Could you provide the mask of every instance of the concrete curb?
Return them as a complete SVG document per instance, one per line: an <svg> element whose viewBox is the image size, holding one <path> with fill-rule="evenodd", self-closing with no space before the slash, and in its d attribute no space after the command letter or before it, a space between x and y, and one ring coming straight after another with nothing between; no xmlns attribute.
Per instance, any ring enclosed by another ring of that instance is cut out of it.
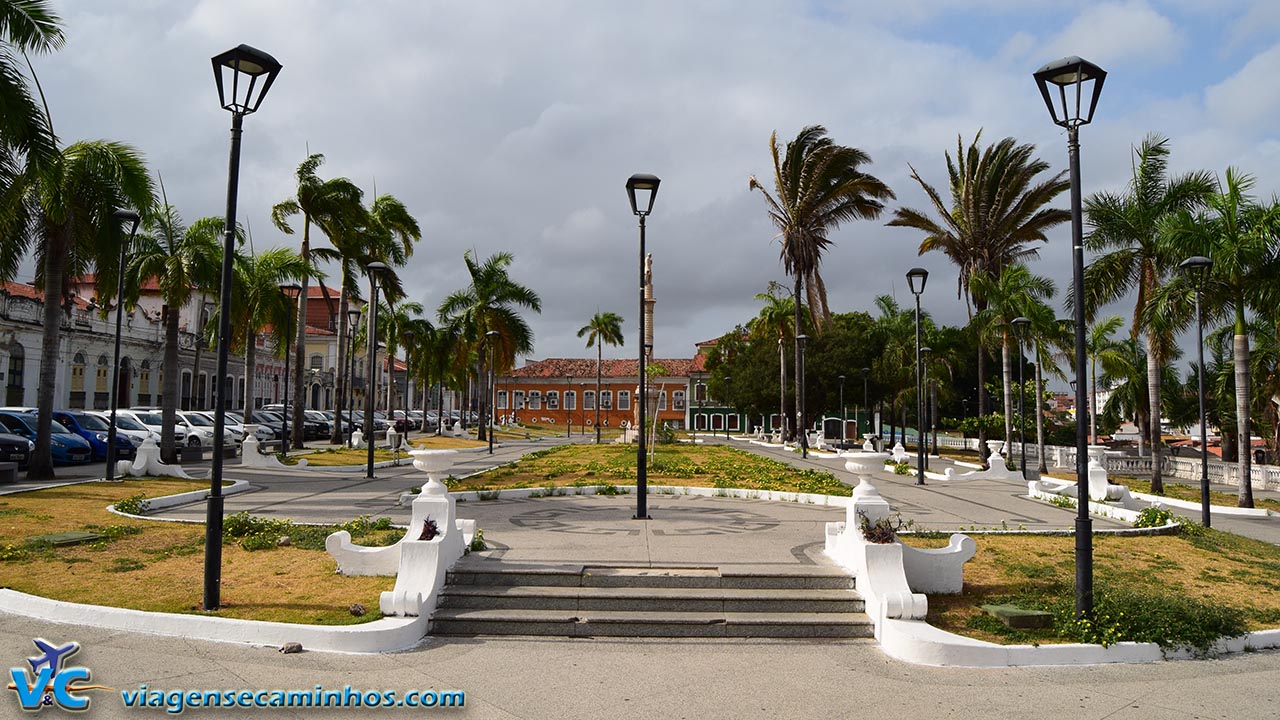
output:
<svg viewBox="0 0 1280 720"><path fill-rule="evenodd" d="M299 642L307 650L342 653L382 653L405 649L418 644L427 632L428 616L387 618L352 626L321 626L213 617L194 614L163 613L97 606L53 600L8 589L0 589L0 612L24 616L57 623L87 625L109 629L165 636L262 646L280 646L287 642Z"/></svg>
<svg viewBox="0 0 1280 720"><path fill-rule="evenodd" d="M147 498L148 509L153 511L166 509L184 504L206 500L211 490L204 489L154 498ZM106 511L116 515L137 519L167 522L179 522L183 520L169 518L160 518L147 515L134 515L117 510L114 504L107 506ZM223 488L222 492L223 496L245 492L252 489L248 480L235 480L232 484Z"/></svg>

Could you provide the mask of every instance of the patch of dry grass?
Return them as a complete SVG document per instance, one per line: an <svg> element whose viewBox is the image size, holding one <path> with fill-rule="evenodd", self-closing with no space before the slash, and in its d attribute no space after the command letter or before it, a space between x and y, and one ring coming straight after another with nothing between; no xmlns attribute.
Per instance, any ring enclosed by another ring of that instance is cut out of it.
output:
<svg viewBox="0 0 1280 720"><path fill-rule="evenodd" d="M87 483L0 497L0 586L58 600L162 612L198 612L203 588L204 525L163 523L125 518L107 513L105 506L140 492L152 497L206 488L207 482L145 479L111 483ZM382 577L347 577L336 574L336 564L326 552L288 547L252 552L228 543L223 548L222 589L223 607L217 616L299 623L350 624L377 619L379 593L392 587L394 579ZM70 547L54 548L24 545L28 537L50 533L77 530L104 531L110 541ZM371 610L362 618L353 617L347 610L355 602Z"/></svg>

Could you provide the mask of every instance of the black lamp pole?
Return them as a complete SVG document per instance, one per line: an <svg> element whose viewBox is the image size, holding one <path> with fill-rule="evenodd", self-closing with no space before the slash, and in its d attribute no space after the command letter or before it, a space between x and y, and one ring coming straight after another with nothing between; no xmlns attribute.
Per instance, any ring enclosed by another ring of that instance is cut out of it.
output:
<svg viewBox="0 0 1280 720"><path fill-rule="evenodd" d="M846 375L838 375L839 382L840 404L842 422L841 429L841 450L846 449L845 446L847 443L847 414L844 402L844 387Z"/></svg>
<svg viewBox="0 0 1280 720"><path fill-rule="evenodd" d="M923 405L922 388L923 366L921 334L921 311L920 298L927 282L928 271L918 267L910 270L907 274L909 287L915 298L916 369L917 423L918 427L917 436L917 472L916 485L925 485L925 450L921 435L923 434Z"/></svg>
<svg viewBox="0 0 1280 720"><path fill-rule="evenodd" d="M245 44L211 58L221 106L232 113L231 137L221 277L216 392L217 398L214 414L214 443L209 494L207 503L203 605L205 612L220 609L220 574L224 499L222 493L224 428L227 401L232 390L226 380L231 331L230 316L241 138L243 117L257 110L282 67L273 57Z"/></svg>
<svg viewBox="0 0 1280 720"><path fill-rule="evenodd" d="M928 456L926 427L931 421L932 412L928 403L928 395L927 390L929 383L927 359L933 350L930 346L920 347L923 379L921 384L922 406L925 411L921 418L918 434L918 443L923 444L924 450L920 456L924 462L923 469L928 470L929 457Z"/></svg>
<svg viewBox="0 0 1280 720"><path fill-rule="evenodd" d="M1078 57L1073 56L1047 64L1033 74L1054 123L1067 129L1071 188L1071 199L1074 297L1081 301L1074 302L1075 346L1076 463L1078 512L1075 524L1076 588L1076 614L1078 618L1092 617L1093 612L1093 583L1092 528L1088 509L1087 424L1085 413L1087 384L1083 374L1086 369L1084 267L1081 188L1078 131L1079 126L1091 122L1106 76L1101 68ZM1085 83L1092 83L1092 93L1085 93ZM1054 87L1060 103L1055 102L1050 86ZM1073 90L1073 98L1068 98L1068 90Z"/></svg>
<svg viewBox="0 0 1280 720"><path fill-rule="evenodd" d="M384 263L375 261L368 264L365 269L370 281L370 296L369 313L367 322L368 348L367 388L365 398L364 422L367 448L366 477L370 479L374 478L374 448L375 444L374 407L374 387L376 367L378 282L377 273L389 271L389 267Z"/></svg>
<svg viewBox="0 0 1280 720"><path fill-rule="evenodd" d="M810 337L802 333L796 335L795 341L797 349L797 367L796 372L797 376L798 396L796 402L796 426L798 431L802 457L807 459L807 430L805 414L805 375L804 371L806 342Z"/></svg>
<svg viewBox="0 0 1280 720"><path fill-rule="evenodd" d="M116 299L116 326L115 331L109 430L108 434L105 479L108 483L114 481L116 454L117 427L116 420L119 401L118 395L122 326L124 303L124 283L127 252L135 236L140 219L138 212L118 208L113 214L115 221L130 222L129 237L121 247L119 266L118 285Z"/></svg>
<svg viewBox="0 0 1280 720"><path fill-rule="evenodd" d="M870 372L870 368L863 368L861 371L862 378L864 382L864 401L863 405L864 409L868 414L868 434L870 434L871 428L871 413L869 405L868 386L868 380Z"/></svg>
<svg viewBox="0 0 1280 720"><path fill-rule="evenodd" d="M724 381L726 398L724 400L726 411L730 409L728 398L728 385L731 379L731 375L724 375ZM727 441L729 439L728 416L730 413L726 412L724 423ZM714 438L714 430L713 428L712 433Z"/></svg>
<svg viewBox="0 0 1280 720"><path fill-rule="evenodd" d="M354 387L355 359L356 355L354 347L357 326L362 312L358 309L348 309L349 328L348 353L347 363L349 369L347 387L347 421L348 447L353 447L354 417Z"/></svg>
<svg viewBox="0 0 1280 720"><path fill-rule="evenodd" d="M301 287L295 283L279 286L283 294L288 298L290 311L286 317L285 347L284 398L284 410L282 414L282 424L283 438L281 446L281 457L287 456L289 445L288 418L290 409L289 404L290 396L289 392L290 372L289 363L291 342L293 337L292 326L292 316L296 310L292 302L301 294ZM302 383L300 377L298 383Z"/></svg>
<svg viewBox="0 0 1280 720"><path fill-rule="evenodd" d="M1207 528L1211 526L1210 495L1208 468L1206 403L1205 380L1203 319L1201 305L1203 288L1213 264L1209 258L1201 256L1194 256L1183 261L1180 265L1180 270L1193 282L1195 289L1195 308L1197 323L1197 330L1199 418L1201 441L1201 483L1202 525Z"/></svg>
<svg viewBox="0 0 1280 720"><path fill-rule="evenodd" d="M647 479L645 431L647 408L646 377L645 310L645 240L646 218L651 212L660 182L659 178L650 174L635 174L628 179L626 187L633 212L639 219L639 325L638 393L639 397L637 444L637 508L635 519L649 519L647 512ZM648 194L646 203L637 204L637 191ZM596 398L597 407L600 401Z"/></svg>
<svg viewBox="0 0 1280 720"><path fill-rule="evenodd" d="M1024 412L1025 400L1024 360L1023 349L1031 320L1025 317L1019 316L1011 322L1017 342L1018 354L1018 386L1019 390L1018 401L1019 434L1020 446L1020 471L1024 481L1026 477L1025 438L1025 416Z"/></svg>
<svg viewBox="0 0 1280 720"><path fill-rule="evenodd" d="M495 425L495 409L494 405L495 387L494 345L495 339L501 334L496 330L490 330L485 333L486 341L489 346L489 375L490 385L489 402L490 402L488 437L488 453L492 456L494 443L493 432Z"/></svg>

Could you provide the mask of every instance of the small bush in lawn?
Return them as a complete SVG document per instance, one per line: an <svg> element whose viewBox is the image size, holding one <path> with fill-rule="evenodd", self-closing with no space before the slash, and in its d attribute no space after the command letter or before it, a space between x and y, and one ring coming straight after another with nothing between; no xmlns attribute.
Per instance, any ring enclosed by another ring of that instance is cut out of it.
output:
<svg viewBox="0 0 1280 720"><path fill-rule="evenodd" d="M1175 519L1174 513L1166 508L1158 506L1150 506L1140 511L1138 518L1133 523L1134 528L1147 528L1162 527L1167 525Z"/></svg>
<svg viewBox="0 0 1280 720"><path fill-rule="evenodd" d="M910 464L905 461L894 463L894 475L910 475L912 470Z"/></svg>
<svg viewBox="0 0 1280 720"><path fill-rule="evenodd" d="M114 506L117 511L127 514L134 515L144 515L150 510L150 503L145 499L145 495L141 492L116 502Z"/></svg>

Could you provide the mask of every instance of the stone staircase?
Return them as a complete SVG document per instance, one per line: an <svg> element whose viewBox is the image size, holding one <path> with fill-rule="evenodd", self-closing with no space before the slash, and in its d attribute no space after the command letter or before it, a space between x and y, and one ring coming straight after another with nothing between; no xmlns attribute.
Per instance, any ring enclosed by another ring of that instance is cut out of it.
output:
<svg viewBox="0 0 1280 720"><path fill-rule="evenodd" d="M729 570L713 567L649 567L520 564L473 558L466 558L450 571L429 631L435 635L532 635L574 637L666 637L871 638L874 630L860 595L853 588L853 578L833 567L753 566Z"/></svg>

